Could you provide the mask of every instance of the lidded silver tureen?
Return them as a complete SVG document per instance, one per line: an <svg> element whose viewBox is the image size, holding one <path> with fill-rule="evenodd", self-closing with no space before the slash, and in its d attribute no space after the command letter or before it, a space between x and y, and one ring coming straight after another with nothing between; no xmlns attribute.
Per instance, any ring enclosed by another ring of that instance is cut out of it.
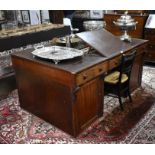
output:
<svg viewBox="0 0 155 155"><path fill-rule="evenodd" d="M131 38L127 33L127 31L132 29L136 28L136 24L139 22L135 21L133 20L135 19L131 18L130 14L129 16L127 11L123 14L125 15L123 15L118 19L116 20L118 21L113 21L113 22L116 26L120 27L121 30L124 31L124 34L121 36L120 37L121 40L126 41L130 41L131 43Z"/></svg>

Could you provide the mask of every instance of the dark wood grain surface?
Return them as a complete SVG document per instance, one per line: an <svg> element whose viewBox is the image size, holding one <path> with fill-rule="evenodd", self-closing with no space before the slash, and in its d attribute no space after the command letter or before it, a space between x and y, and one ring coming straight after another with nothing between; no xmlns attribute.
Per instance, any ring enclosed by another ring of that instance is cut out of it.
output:
<svg viewBox="0 0 155 155"><path fill-rule="evenodd" d="M15 69L16 79L18 87L19 97L21 107L54 125L69 134L75 137L81 133L85 129L93 122L98 118L102 116L103 112L104 82L103 84L104 75L106 72L118 66L119 56L120 58L120 53L111 53L105 57L99 54L98 52L94 53L87 54L80 58L61 62L57 65L50 61L42 60L32 56L31 51L32 53L33 49L31 50L25 51L12 54L12 61L14 69ZM136 59L134 65L131 78L132 80L132 90L134 90L141 85L141 80L143 60L146 45L148 41L142 40L137 40L136 38L132 45L124 45L130 48L124 49L125 52L132 52L133 49L137 51ZM112 43L107 41L107 45L105 44L100 46L105 49L108 54L108 48ZM117 40L115 44L112 45L117 47ZM118 41L120 46L122 44ZM86 34L88 37L87 33L82 34L82 35ZM92 40L89 37L88 40ZM92 32L93 34L97 32ZM97 44L99 44L97 40Z"/></svg>
<svg viewBox="0 0 155 155"><path fill-rule="evenodd" d="M121 54L120 52L123 51L124 53L139 46L148 42L147 40L137 39L132 39L132 41L131 43L127 42L123 42L117 37L116 37L106 30L104 28L103 30L93 31L78 33L77 36L79 37L87 43L96 50L96 52L92 54L88 54L83 56L83 57L65 61L60 62L58 65L55 65L54 62L47 60L39 59L36 57L32 57L34 56L30 53L35 49L27 50L24 52L18 52L12 55L15 56L19 57L22 59L24 59L35 62L35 63L39 63L43 65L46 65L50 67L57 68L57 69L67 71L65 72L77 73L94 65L101 62L112 58L117 56Z"/></svg>
<svg viewBox="0 0 155 155"><path fill-rule="evenodd" d="M94 65L95 64L102 62L102 61L108 59L106 58L101 56L97 53L92 54L88 54L81 57L69 60L61 61L56 65L52 60L42 59L35 57L34 58L31 52L35 49L31 49L24 52L18 52L12 55L14 57L20 57L21 59L25 59L32 62L41 64L45 66L46 66L60 70L62 70L70 73L75 73L80 72L80 71L90 67Z"/></svg>
<svg viewBox="0 0 155 155"><path fill-rule="evenodd" d="M145 61L150 62L151 62L155 63L155 28L145 28L144 34L144 38L148 40L149 40L149 42L147 48L148 53L147 54L145 58Z"/></svg>
<svg viewBox="0 0 155 155"><path fill-rule="evenodd" d="M101 29L101 30L78 33L77 36L81 38L82 40L86 42L100 53L104 56L108 57L109 58L113 57L119 54L120 54L121 51L125 52L134 48L135 47L147 42L146 40L132 38L132 42L124 42L122 41L117 37L112 34L106 30L105 29Z"/></svg>

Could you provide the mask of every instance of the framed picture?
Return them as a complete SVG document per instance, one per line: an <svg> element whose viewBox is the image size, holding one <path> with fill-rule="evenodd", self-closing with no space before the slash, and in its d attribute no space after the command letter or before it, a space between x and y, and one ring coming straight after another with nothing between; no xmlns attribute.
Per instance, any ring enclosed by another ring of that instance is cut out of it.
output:
<svg viewBox="0 0 155 155"><path fill-rule="evenodd" d="M90 18L93 18L98 19L103 18L103 10L90 10Z"/></svg>
<svg viewBox="0 0 155 155"><path fill-rule="evenodd" d="M40 10L31 10L29 11L30 17L30 21L31 25L36 25L41 24L41 21Z"/></svg>
<svg viewBox="0 0 155 155"><path fill-rule="evenodd" d="M30 15L28 10L22 10L21 12L23 23L30 24Z"/></svg>

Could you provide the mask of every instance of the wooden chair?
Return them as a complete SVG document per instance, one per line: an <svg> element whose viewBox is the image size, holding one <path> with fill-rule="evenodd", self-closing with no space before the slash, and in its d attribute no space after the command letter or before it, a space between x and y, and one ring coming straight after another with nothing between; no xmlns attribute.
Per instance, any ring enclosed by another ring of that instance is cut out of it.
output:
<svg viewBox="0 0 155 155"><path fill-rule="evenodd" d="M111 73L106 76L105 76L104 80L104 84L105 94L110 95L116 97L118 97L120 105L121 110L123 110L122 99L121 101L121 96L129 97L131 103L132 101L130 90L129 83L130 85L130 77L133 64L136 52L135 51L129 54L122 54L122 55L121 59L120 64L117 69L117 70L112 71Z"/></svg>

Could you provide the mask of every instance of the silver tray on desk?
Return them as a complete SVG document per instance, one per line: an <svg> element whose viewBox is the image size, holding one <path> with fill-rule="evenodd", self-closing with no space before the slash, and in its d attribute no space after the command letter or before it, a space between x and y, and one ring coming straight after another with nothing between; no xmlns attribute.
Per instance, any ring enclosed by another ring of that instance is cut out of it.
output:
<svg viewBox="0 0 155 155"><path fill-rule="evenodd" d="M73 58L82 56L85 53L81 50L79 50L72 48L67 47L55 46L51 46L49 47L43 47L36 49L32 52L33 55L41 58L53 60L55 64L56 64L62 60L73 59Z"/></svg>

